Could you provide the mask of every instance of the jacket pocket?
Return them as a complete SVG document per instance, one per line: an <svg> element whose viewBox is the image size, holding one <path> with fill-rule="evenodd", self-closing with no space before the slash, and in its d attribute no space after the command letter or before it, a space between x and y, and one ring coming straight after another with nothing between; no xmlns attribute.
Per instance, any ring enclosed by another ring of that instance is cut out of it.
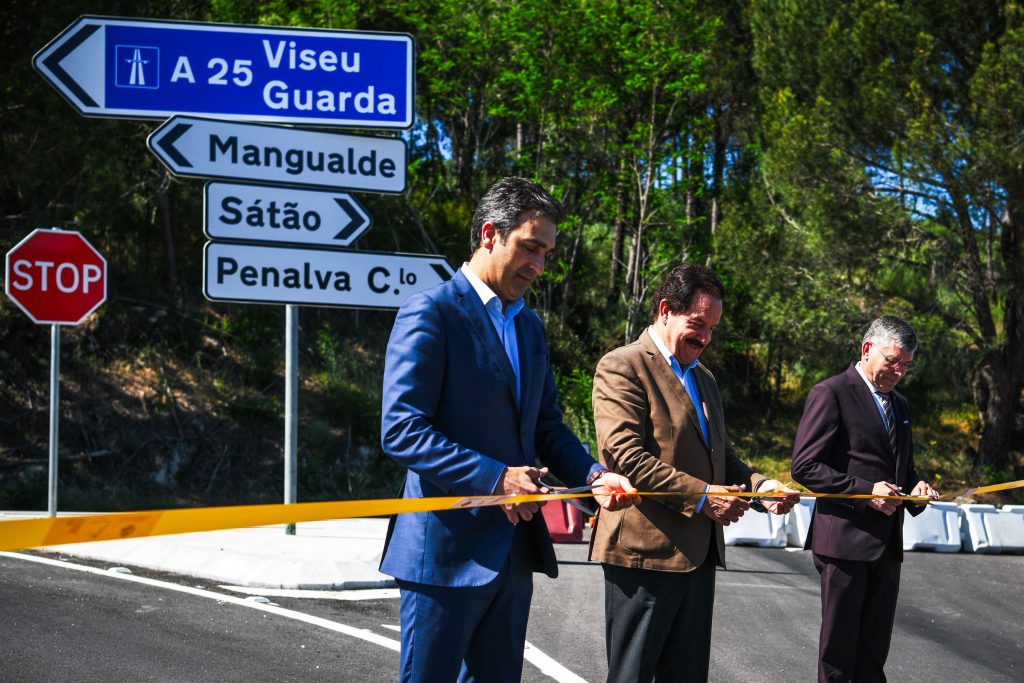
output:
<svg viewBox="0 0 1024 683"><path fill-rule="evenodd" d="M626 552L642 555L649 558L661 558L668 557L677 552L677 546L672 539L673 517L678 517L678 513L674 513L660 504L652 503L641 505L624 510L619 537L619 544Z"/></svg>

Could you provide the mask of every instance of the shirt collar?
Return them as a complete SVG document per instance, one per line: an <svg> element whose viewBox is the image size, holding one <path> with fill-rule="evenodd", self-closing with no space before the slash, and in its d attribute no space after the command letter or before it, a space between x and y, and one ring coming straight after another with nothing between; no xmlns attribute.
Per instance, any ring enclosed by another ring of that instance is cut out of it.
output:
<svg viewBox="0 0 1024 683"><path fill-rule="evenodd" d="M681 365L664 343L653 324L648 329L649 336L651 337L655 345L666 360L671 365L679 365L683 373L693 368L699 362L699 358L694 360L684 368Z"/></svg>
<svg viewBox="0 0 1024 683"><path fill-rule="evenodd" d="M506 311L502 314L502 307L500 298L473 272L468 263L464 262L460 269L463 274L467 279L480 299L485 309L493 310L503 315L505 319L509 319L513 317L521 311L525 304L523 298L517 299L509 304Z"/></svg>
<svg viewBox="0 0 1024 683"><path fill-rule="evenodd" d="M867 377L861 365L861 361L858 361L855 366L856 370L867 386L872 394L883 394Z"/></svg>

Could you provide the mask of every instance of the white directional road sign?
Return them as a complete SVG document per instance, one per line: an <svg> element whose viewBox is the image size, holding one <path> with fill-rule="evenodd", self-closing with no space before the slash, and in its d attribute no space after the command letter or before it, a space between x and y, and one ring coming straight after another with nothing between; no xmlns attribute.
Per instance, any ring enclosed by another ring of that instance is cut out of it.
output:
<svg viewBox="0 0 1024 683"><path fill-rule="evenodd" d="M335 192L297 189L262 185L246 185L211 182L206 184L204 196L204 227L206 235L211 238L244 241L292 243L340 247L348 247L371 227L372 221L368 213L351 195Z"/></svg>
<svg viewBox="0 0 1024 683"><path fill-rule="evenodd" d="M399 307L409 295L450 279L454 271L441 256L353 251L336 251L218 242L207 242L204 255L204 293L210 300L390 309Z"/></svg>
<svg viewBox="0 0 1024 683"><path fill-rule="evenodd" d="M223 121L185 116L173 116L148 137L149 148L178 176L216 178L338 190L347 189L400 194L406 187L406 146L403 139L347 135L277 126Z"/></svg>
<svg viewBox="0 0 1024 683"><path fill-rule="evenodd" d="M161 119L179 113L206 115L225 119L358 127L410 128L414 119L414 44L411 35L130 19L82 16L36 55L32 64L82 115Z"/></svg>

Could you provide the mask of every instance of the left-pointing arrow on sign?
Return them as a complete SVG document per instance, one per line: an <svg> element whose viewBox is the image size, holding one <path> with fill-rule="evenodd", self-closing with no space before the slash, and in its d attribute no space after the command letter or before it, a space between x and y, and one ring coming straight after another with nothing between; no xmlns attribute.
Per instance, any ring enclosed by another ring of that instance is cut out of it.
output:
<svg viewBox="0 0 1024 683"><path fill-rule="evenodd" d="M169 159L182 168L191 168L192 165L185 156L182 155L174 145L186 132L192 128L192 124L180 123L174 126L155 143Z"/></svg>
<svg viewBox="0 0 1024 683"><path fill-rule="evenodd" d="M81 114L93 116L163 119L178 113L237 120L306 124L310 125L400 129L412 126L414 117L414 39L408 34L225 24L84 16L73 22L33 57L34 68ZM300 104L303 93L311 98Z"/></svg>
<svg viewBox="0 0 1024 683"><path fill-rule="evenodd" d="M148 146L175 175L268 183L289 186L394 193L403 192L406 184L406 144L399 138L346 135L278 126L224 121L184 116L173 116L148 137Z"/></svg>
<svg viewBox="0 0 1024 683"><path fill-rule="evenodd" d="M86 23L68 35L67 39L39 60L35 66L45 75L52 74L52 78L59 91L71 100L73 105L89 108L98 108L103 106L103 78L96 74L91 77L74 68L80 64L73 60L65 61L73 52L89 56L93 62L102 64L103 33L101 24ZM69 73L69 68L76 73Z"/></svg>

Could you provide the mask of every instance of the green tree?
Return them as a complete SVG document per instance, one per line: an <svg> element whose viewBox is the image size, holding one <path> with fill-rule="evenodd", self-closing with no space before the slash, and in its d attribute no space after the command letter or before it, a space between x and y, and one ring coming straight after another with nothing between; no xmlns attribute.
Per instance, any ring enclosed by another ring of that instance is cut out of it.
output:
<svg viewBox="0 0 1024 683"><path fill-rule="evenodd" d="M829 253L827 260L809 264L811 272L831 273L830 281L846 283L841 296L866 311L882 309L937 317L964 340L962 350L972 359L971 378L982 427L976 466L1008 466L1014 420L1024 382L1024 273L1021 248L1024 228L1024 148L1020 143L1024 96L1022 10L1016 1L921 0L903 3L869 0L841 4L818 0L786 3L757 3L752 18L757 73L762 80L764 177L780 216L805 230L809 242L821 242Z"/></svg>

